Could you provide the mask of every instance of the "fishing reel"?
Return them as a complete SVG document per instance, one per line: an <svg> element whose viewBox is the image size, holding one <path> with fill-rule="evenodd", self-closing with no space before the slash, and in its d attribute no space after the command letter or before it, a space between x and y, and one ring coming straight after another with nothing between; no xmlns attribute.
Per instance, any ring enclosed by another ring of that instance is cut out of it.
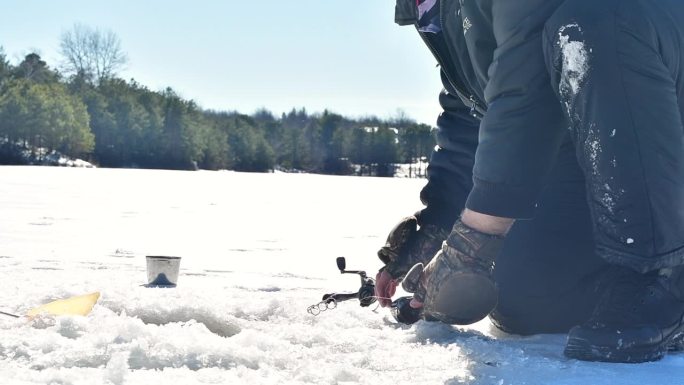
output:
<svg viewBox="0 0 684 385"><path fill-rule="evenodd" d="M342 274L356 274L360 275L361 287L356 293L332 293L323 295L322 301L309 307L306 311L315 316L326 310L331 310L337 307L337 303L353 299L358 299L361 307L367 307L376 302L375 291L375 280L367 276L366 271L360 271L346 270L346 261L344 257L338 257L336 260L337 266ZM398 322L406 324L412 324L418 321L422 316L422 310L409 307L411 297L402 297L391 303L391 313Z"/></svg>
<svg viewBox="0 0 684 385"><path fill-rule="evenodd" d="M336 308L338 302L341 302L354 299L358 299L361 307L367 307L376 302L375 291L375 280L367 276L366 271L346 270L346 259L343 257L338 257L336 262L341 274L358 274L361 282L361 286L357 292L353 293L332 293L323 295L321 302L315 305L310 306L307 310L311 315L317 315L326 310L330 310Z"/></svg>

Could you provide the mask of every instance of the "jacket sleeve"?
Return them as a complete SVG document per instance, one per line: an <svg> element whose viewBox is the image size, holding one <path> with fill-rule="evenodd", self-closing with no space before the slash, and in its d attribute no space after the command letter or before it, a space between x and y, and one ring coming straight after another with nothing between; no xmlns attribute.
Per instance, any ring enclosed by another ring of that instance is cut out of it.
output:
<svg viewBox="0 0 684 385"><path fill-rule="evenodd" d="M466 199L472 187L472 172L478 140L479 120L470 116L470 109L466 107L457 95L442 91L439 98L443 111L437 120L436 141L437 145L432 153L427 171L428 182L421 192L421 200L427 206L419 214L419 224L431 224L449 230L464 208ZM449 83L442 72L442 80L445 85Z"/></svg>
<svg viewBox="0 0 684 385"><path fill-rule="evenodd" d="M542 35L545 22L557 7L561 0L528 0L522 1L500 0L489 0L486 11L480 6L480 11L489 13L486 17L490 19L496 46L489 69L485 97L488 107L480 128L479 145L475 159L474 174L474 187L468 198L467 207L472 210L491 215L514 218L528 218L533 216L536 201L546 177L552 166L565 131L565 123L559 102L553 92L543 56Z"/></svg>

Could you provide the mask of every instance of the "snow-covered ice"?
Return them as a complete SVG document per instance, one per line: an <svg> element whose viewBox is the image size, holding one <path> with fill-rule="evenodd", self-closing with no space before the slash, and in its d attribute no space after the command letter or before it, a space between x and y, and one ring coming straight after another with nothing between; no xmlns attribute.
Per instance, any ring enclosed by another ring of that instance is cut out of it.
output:
<svg viewBox="0 0 684 385"><path fill-rule="evenodd" d="M421 322L411 327L397 326L386 309L362 308L350 301L314 317L305 310L327 292L357 290L358 277L338 273L334 258L346 255L348 268L376 271L380 264L374 254L395 222L417 208L422 180L337 177L296 174L245 174L229 172L192 172L24 167L1 167L0 172L0 283L0 310L20 313L51 300L98 290L103 294L89 317L63 317L30 321L0 317L0 384L148 384L153 383L210 384L684 384L684 354L671 354L660 362L635 365L584 363L562 357L564 335L546 335L522 338L498 333L487 320L465 329ZM145 255L181 255L181 273L177 289L145 289Z"/></svg>

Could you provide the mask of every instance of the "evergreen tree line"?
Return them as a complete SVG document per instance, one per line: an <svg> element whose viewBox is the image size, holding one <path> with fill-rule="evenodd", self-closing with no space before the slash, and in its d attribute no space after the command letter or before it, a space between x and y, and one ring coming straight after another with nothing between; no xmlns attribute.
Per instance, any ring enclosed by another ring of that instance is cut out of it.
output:
<svg viewBox="0 0 684 385"><path fill-rule="evenodd" d="M51 68L36 53L28 54L19 65L12 65L0 48L0 163L11 164L26 162L19 154L30 152L36 160L47 152L56 151L71 157L85 159L104 167L137 167L142 168L231 170L264 172L278 168L287 170L334 174L367 174L392 176L395 163L413 163L429 154L434 144L430 126L419 124L401 115L392 119L365 118L351 119L329 111L312 115L303 109L276 116L264 108L250 115L201 109L194 101L183 99L171 89L153 91L133 80L126 81L112 75L96 77L82 69L67 75Z"/></svg>

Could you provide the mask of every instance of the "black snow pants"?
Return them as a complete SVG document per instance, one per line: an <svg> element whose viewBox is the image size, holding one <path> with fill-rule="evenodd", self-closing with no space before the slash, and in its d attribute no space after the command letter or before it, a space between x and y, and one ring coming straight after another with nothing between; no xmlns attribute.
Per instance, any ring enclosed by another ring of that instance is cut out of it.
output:
<svg viewBox="0 0 684 385"><path fill-rule="evenodd" d="M680 47L684 42L684 2L677 0L566 0L548 21L545 31L545 53L553 85L567 114L580 165L586 178L589 204L598 254L611 263L624 265L643 272L684 264L684 127L681 120L684 107L684 51Z"/></svg>
<svg viewBox="0 0 684 385"><path fill-rule="evenodd" d="M562 333L588 319L597 301L600 279L608 264L596 254L589 209L586 198L585 179L575 157L575 148L568 135L561 148L549 181L539 197L536 214L532 220L517 220L507 237L502 251L497 260L494 273L499 289L499 304L489 317L502 330L517 334Z"/></svg>
<svg viewBox="0 0 684 385"><path fill-rule="evenodd" d="M588 317L597 299L598 278L608 264L620 264L643 272L684 264L684 126L682 122L684 107L684 36L684 2L676 0L566 0L547 22L543 47L553 86L567 116L570 141L564 144L549 182L540 199L534 220L517 222L508 237L503 253L498 259L495 273L500 287L500 302L491 319L505 330L522 334L566 331Z"/></svg>

